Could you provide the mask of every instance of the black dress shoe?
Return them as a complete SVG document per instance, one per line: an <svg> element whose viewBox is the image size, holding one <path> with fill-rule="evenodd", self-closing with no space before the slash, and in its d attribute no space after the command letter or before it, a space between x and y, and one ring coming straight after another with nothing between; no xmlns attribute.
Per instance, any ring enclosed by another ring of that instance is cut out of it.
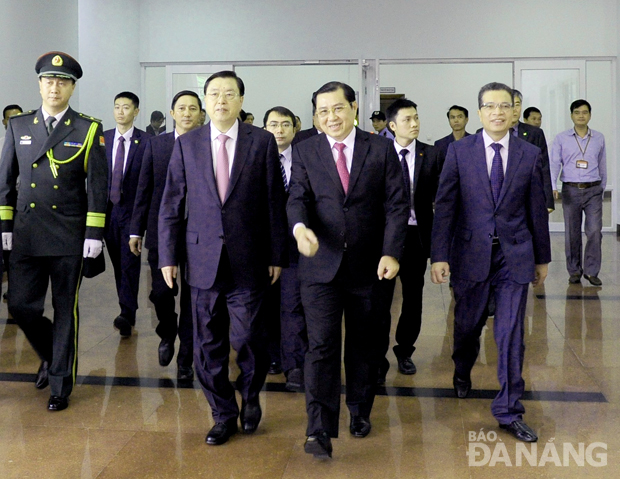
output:
<svg viewBox="0 0 620 479"><path fill-rule="evenodd" d="M242 426L242 432L246 434L253 434L256 430L260 422L262 415L262 411L259 403L258 402L254 403L248 403L242 406L240 414L240 418Z"/></svg>
<svg viewBox="0 0 620 479"><path fill-rule="evenodd" d="M602 282L597 276L593 276L584 274L583 277L591 283L592 285L597 286L602 286Z"/></svg>
<svg viewBox="0 0 620 479"><path fill-rule="evenodd" d="M538 436L535 433L525 422L521 421L514 421L509 424L499 424L500 428L505 430L511 434L517 439L524 442L535 442L538 440Z"/></svg>
<svg viewBox="0 0 620 479"><path fill-rule="evenodd" d="M172 360L174 353L174 338L162 338L158 350L159 362L160 366L168 366Z"/></svg>
<svg viewBox="0 0 620 479"><path fill-rule="evenodd" d="M466 398L471 390L471 380L464 380L455 375L453 378L453 382L454 388L455 393L458 398Z"/></svg>
<svg viewBox="0 0 620 479"><path fill-rule="evenodd" d="M177 380L182 381L193 381L194 377L194 372L192 367L190 367L178 366L177 376Z"/></svg>
<svg viewBox="0 0 620 479"><path fill-rule="evenodd" d="M68 407L68 398L56 396L51 396L48 402L48 410L56 412L57 411L62 411Z"/></svg>
<svg viewBox="0 0 620 479"><path fill-rule="evenodd" d="M321 432L316 434L313 434L307 437L304 447L304 451L309 454L313 454L317 458L332 458L332 446L330 437L325 432Z"/></svg>
<svg viewBox="0 0 620 479"><path fill-rule="evenodd" d="M304 385L303 372L301 368L295 368L290 370L287 374L287 378L285 388L290 391L294 391L299 392L303 391Z"/></svg>
<svg viewBox="0 0 620 479"><path fill-rule="evenodd" d="M119 315L114 319L113 324L115 328L119 331L121 337L126 338L131 337L132 331L132 325L129 319L123 316L124 315Z"/></svg>
<svg viewBox="0 0 620 479"><path fill-rule="evenodd" d="M371 429L371 424L368 418L360 416L351 416L350 425L350 432L352 436L359 438L364 438L370 433Z"/></svg>
<svg viewBox="0 0 620 479"><path fill-rule="evenodd" d="M271 362L268 370L268 374L270 375L274 375L281 374L282 372L282 368L280 363L275 361Z"/></svg>
<svg viewBox="0 0 620 479"><path fill-rule="evenodd" d="M207 435L205 441L209 445L221 445L227 442L231 436L235 434L238 430L236 419L225 422L216 423L211 429Z"/></svg>
<svg viewBox="0 0 620 479"><path fill-rule="evenodd" d="M581 279L581 275L579 274L571 274L568 281L571 284L576 284L580 283Z"/></svg>
<svg viewBox="0 0 620 479"><path fill-rule="evenodd" d="M38 370L35 381L35 387L38 389L43 389L48 386L49 382L48 377L48 361L42 361Z"/></svg>
<svg viewBox="0 0 620 479"><path fill-rule="evenodd" d="M398 370L401 374L408 375L412 375L416 373L417 369L415 365L410 357L404 358L398 358Z"/></svg>

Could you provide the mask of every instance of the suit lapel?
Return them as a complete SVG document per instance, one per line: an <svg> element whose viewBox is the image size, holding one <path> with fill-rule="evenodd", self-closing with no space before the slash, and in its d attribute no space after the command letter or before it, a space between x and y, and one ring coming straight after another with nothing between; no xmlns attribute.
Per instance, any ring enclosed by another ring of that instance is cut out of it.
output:
<svg viewBox="0 0 620 479"><path fill-rule="evenodd" d="M52 149L74 130L75 115L72 109L70 107L58 123L49 136L47 136L36 157L36 159L41 158L48 150ZM43 124L43 128L45 132L45 136L47 134L44 123ZM42 119L42 113L41 118L40 123Z"/></svg>
<svg viewBox="0 0 620 479"><path fill-rule="evenodd" d="M246 163L247 157L253 143L252 130L250 127L245 128L245 124L239 123L238 135L229 183L224 203L225 203L239 179L242 170Z"/></svg>
<svg viewBox="0 0 620 479"><path fill-rule="evenodd" d="M193 146L197 149L195 157L200 158L204 152L205 161L205 165L201 168L196 167L198 171L202 169L205 176L205 182L214 198L218 201L220 200L216 184L214 170L214 164L212 154L211 137L210 135L211 130L210 123L200 128L200 136L199 141Z"/></svg>
<svg viewBox="0 0 620 479"><path fill-rule="evenodd" d="M475 166L479 178L481 183L481 190L485 192L488 200L491 204L494 204L494 200L492 194L486 160L486 154L482 132L479 132L472 151L473 155L473 158L469 159Z"/></svg>
<svg viewBox="0 0 620 479"><path fill-rule="evenodd" d="M370 147L368 138L365 133L358 129L356 132L352 162L347 196L347 198L355 186L361 172ZM339 174L338 176L338 181L340 181Z"/></svg>
<svg viewBox="0 0 620 479"><path fill-rule="evenodd" d="M509 142L509 147L507 164L505 177L502 186L498 200L498 205L501 203L515 175L516 170L518 169L523 152L516 140L511 135Z"/></svg>
<svg viewBox="0 0 620 479"><path fill-rule="evenodd" d="M124 171L124 178L128 177L127 176L127 172L129 172L133 162L136 152L140 145L140 142L144 140L140 131L135 127L132 137L130 138L130 142L129 151L127 156L127 160Z"/></svg>
<svg viewBox="0 0 620 479"><path fill-rule="evenodd" d="M317 156L325 168L328 174L339 190L344 198L345 194L341 182L330 146L326 136L322 135L317 147Z"/></svg>
<svg viewBox="0 0 620 479"><path fill-rule="evenodd" d="M414 168L414 180L413 193L415 194L421 169L422 168L422 164L425 159L425 149L423 145L418 141L416 141L416 146Z"/></svg>

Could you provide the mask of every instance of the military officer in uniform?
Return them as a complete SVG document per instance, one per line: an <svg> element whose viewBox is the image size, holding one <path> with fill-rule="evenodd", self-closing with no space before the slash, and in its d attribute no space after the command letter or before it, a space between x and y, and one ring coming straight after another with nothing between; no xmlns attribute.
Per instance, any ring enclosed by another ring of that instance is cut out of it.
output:
<svg viewBox="0 0 620 479"><path fill-rule="evenodd" d="M67 407L77 371L78 314L78 294L82 273L83 256L93 258L101 254L107 197L107 169L102 128L99 120L74 112L68 104L77 80L82 76L82 69L75 59L63 52L50 52L39 57L35 69L39 77L42 108L10 118L0 164L0 214L3 250L12 250L9 267L11 280L8 302L9 309L42 361L37 378L37 387L43 388L49 383L51 391L48 407L49 411L60 411ZM53 322L43 317L45 297L50 279L52 284ZM18 175L20 179L19 191L15 186Z"/></svg>

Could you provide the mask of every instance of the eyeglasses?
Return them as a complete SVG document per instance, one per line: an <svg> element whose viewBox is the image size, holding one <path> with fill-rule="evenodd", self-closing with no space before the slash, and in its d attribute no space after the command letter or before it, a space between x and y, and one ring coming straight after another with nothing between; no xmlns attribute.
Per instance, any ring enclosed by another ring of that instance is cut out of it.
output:
<svg viewBox="0 0 620 479"><path fill-rule="evenodd" d="M210 92L207 92L205 96L208 100L212 101L216 101L221 97L223 96L227 101L229 101L233 100L239 96L239 94L233 91L229 91L221 92L214 91Z"/></svg>
<svg viewBox="0 0 620 479"><path fill-rule="evenodd" d="M495 110L499 108L500 111L505 112L513 108L512 104L507 102L497 103L492 102L489 102L482 104L480 108L485 111L490 112Z"/></svg>
<svg viewBox="0 0 620 479"><path fill-rule="evenodd" d="M330 112L332 112L336 115L340 115L341 114L345 111L346 107L343 105L339 105L329 109L325 108L317 110L317 114L320 118L324 118L328 116Z"/></svg>
<svg viewBox="0 0 620 479"><path fill-rule="evenodd" d="M284 129L288 129L293 127L293 123L286 121L281 123L277 122L271 122L266 125L270 129L278 129L276 128L281 127Z"/></svg>

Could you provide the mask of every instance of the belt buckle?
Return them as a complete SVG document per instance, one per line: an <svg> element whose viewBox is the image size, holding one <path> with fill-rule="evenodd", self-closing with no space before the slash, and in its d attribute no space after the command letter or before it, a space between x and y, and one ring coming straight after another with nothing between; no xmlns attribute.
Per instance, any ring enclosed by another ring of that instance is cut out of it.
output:
<svg viewBox="0 0 620 479"><path fill-rule="evenodd" d="M578 189L585 189L587 188L587 184L585 183L578 183Z"/></svg>

